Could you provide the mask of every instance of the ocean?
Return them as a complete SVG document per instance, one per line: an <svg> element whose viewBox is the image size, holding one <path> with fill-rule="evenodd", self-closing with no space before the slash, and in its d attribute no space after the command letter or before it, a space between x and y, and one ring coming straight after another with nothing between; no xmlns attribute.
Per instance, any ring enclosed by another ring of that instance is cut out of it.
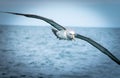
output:
<svg viewBox="0 0 120 78"><path fill-rule="evenodd" d="M120 66L118 65L107 56L91 45L83 40L77 39L74 41L60 40L55 37L51 30L51 27L47 26L0 26L0 78L120 78ZM72 29L78 33L94 40L99 43L105 47L118 58L120 59L120 28L97 28L71 27L67 27L71 29Z"/></svg>

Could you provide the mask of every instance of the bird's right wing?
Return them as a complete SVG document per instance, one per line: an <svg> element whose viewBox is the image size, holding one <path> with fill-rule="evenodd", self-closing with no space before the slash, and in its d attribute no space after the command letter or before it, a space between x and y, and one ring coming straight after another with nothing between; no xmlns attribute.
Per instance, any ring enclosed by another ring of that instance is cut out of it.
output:
<svg viewBox="0 0 120 78"><path fill-rule="evenodd" d="M27 17L39 19L43 20L48 23L50 24L58 30L66 30L66 28L65 28L52 20L41 16L30 14L24 14L20 13L8 12L4 12L2 13L14 14L15 15L19 15Z"/></svg>
<svg viewBox="0 0 120 78"><path fill-rule="evenodd" d="M93 40L87 37L83 36L79 34L75 34L75 37L86 41L98 49L103 53L109 57L118 64L120 65L120 60L114 56L114 55L101 45Z"/></svg>

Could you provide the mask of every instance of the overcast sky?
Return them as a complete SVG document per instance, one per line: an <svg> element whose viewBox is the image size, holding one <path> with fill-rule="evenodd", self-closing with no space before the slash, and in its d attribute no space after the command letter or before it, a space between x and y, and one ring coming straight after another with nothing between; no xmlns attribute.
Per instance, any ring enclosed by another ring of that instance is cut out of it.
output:
<svg viewBox="0 0 120 78"><path fill-rule="evenodd" d="M8 11L22 13L27 13L34 14L46 17L52 19L58 23L65 26L73 26L90 27L120 27L120 4L119 0L102 0L104 1L96 0L0 0L0 11ZM40 20L33 19L20 16L13 15L0 13L0 24L5 25L22 25L27 26L39 26L50 25Z"/></svg>

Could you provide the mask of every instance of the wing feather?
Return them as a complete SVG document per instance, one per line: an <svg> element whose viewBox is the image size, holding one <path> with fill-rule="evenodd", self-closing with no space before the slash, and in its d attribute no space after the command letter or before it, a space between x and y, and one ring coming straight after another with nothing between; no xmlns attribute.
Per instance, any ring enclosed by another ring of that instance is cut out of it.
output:
<svg viewBox="0 0 120 78"><path fill-rule="evenodd" d="M31 14L24 14L20 13L8 12L3 12L5 13L14 14L15 15L19 15L32 18L40 19L48 23L54 27L58 30L66 30L66 28L65 28L54 21L50 19L40 16Z"/></svg>
<svg viewBox="0 0 120 78"><path fill-rule="evenodd" d="M77 34L75 34L75 37L86 41L98 49L103 53L106 55L118 64L120 65L120 60L116 57L109 51L104 47L98 43L91 39L87 37Z"/></svg>

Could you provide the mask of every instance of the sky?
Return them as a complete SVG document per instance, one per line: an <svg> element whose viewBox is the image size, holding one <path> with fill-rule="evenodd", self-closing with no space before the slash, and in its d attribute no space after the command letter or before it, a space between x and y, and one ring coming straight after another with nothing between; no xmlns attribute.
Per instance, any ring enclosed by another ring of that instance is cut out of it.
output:
<svg viewBox="0 0 120 78"><path fill-rule="evenodd" d="M65 26L71 26L88 27L120 27L120 4L119 0L83 0L0 0L0 11L4 11L15 12L21 13L34 14L42 16L49 18L53 20L59 24ZM8 14L0 13L0 24L3 25L13 25L34 26L42 26L49 25L49 24L41 20L28 18L21 16L12 15Z"/></svg>

